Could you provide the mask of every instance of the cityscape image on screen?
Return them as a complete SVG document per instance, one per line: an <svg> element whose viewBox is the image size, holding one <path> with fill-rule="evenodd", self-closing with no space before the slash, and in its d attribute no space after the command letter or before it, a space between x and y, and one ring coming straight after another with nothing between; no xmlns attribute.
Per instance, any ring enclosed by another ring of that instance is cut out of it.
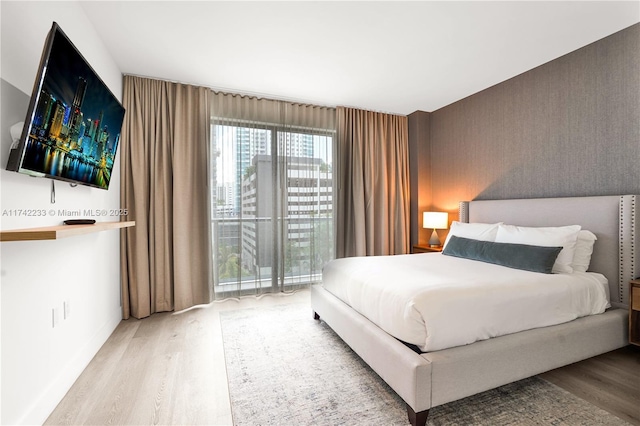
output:
<svg viewBox="0 0 640 426"><path fill-rule="evenodd" d="M111 179L111 173L120 137L120 132L125 110L62 32L54 25L51 48L39 89L35 94L36 98L22 160L20 171L42 173L50 177L76 182L100 188L107 189Z"/></svg>

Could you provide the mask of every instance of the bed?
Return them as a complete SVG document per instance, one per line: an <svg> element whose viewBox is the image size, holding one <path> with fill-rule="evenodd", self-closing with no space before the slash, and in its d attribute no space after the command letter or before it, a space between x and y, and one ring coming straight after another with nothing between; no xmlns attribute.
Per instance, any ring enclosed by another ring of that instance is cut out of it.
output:
<svg viewBox="0 0 640 426"><path fill-rule="evenodd" d="M461 205L460 221L475 223L503 223L531 227L578 225L594 233L598 239L594 247L589 270L606 276L611 307L601 314L583 316L567 322L536 328L442 349L435 345L433 350L423 352L390 334L319 284L311 288L311 305L315 318L326 322L406 403L409 421L413 425L424 425L431 408L628 345L628 282L638 275L636 263L637 232L636 195L619 196L585 197L515 200L475 201ZM396 256L400 259L419 255L433 260L441 254L431 254Z"/></svg>

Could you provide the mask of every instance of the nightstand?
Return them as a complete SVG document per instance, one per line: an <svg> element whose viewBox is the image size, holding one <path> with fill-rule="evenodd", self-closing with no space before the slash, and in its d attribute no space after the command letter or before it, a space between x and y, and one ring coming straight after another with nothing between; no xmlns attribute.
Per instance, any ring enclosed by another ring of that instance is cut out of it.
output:
<svg viewBox="0 0 640 426"><path fill-rule="evenodd" d="M430 245L425 245L417 244L413 246L412 254L422 253L435 252L441 252L443 248L442 246L432 247L428 246Z"/></svg>
<svg viewBox="0 0 640 426"><path fill-rule="evenodd" d="M640 346L640 279L630 281L629 319L629 342L634 345Z"/></svg>

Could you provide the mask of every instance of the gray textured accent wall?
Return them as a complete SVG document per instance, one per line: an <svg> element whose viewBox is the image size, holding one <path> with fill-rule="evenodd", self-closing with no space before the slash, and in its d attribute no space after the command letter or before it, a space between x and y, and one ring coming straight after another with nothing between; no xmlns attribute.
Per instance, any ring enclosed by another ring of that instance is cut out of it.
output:
<svg viewBox="0 0 640 426"><path fill-rule="evenodd" d="M420 180L420 186L430 186L433 208L456 212L459 200L631 194L640 194L640 23L564 56L434 112L430 114L431 182Z"/></svg>
<svg viewBox="0 0 640 426"><path fill-rule="evenodd" d="M425 243L429 240L430 233L422 228L422 212L430 209L431 205L431 190L430 139L430 114L422 111L416 111L408 116L409 138L409 162L410 174L411 200L410 213L411 233L410 242L412 246L418 243Z"/></svg>

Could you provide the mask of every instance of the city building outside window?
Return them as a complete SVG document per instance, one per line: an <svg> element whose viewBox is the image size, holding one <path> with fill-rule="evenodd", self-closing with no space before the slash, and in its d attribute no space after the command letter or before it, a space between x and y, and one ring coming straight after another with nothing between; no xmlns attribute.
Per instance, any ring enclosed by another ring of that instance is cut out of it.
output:
<svg viewBox="0 0 640 426"><path fill-rule="evenodd" d="M212 238L214 257L214 280L216 294L223 296L227 293L256 293L290 290L318 282L324 265L334 257L333 192L333 150L334 132L326 129L296 128L257 123L217 122L214 118L211 130L211 192Z"/></svg>

